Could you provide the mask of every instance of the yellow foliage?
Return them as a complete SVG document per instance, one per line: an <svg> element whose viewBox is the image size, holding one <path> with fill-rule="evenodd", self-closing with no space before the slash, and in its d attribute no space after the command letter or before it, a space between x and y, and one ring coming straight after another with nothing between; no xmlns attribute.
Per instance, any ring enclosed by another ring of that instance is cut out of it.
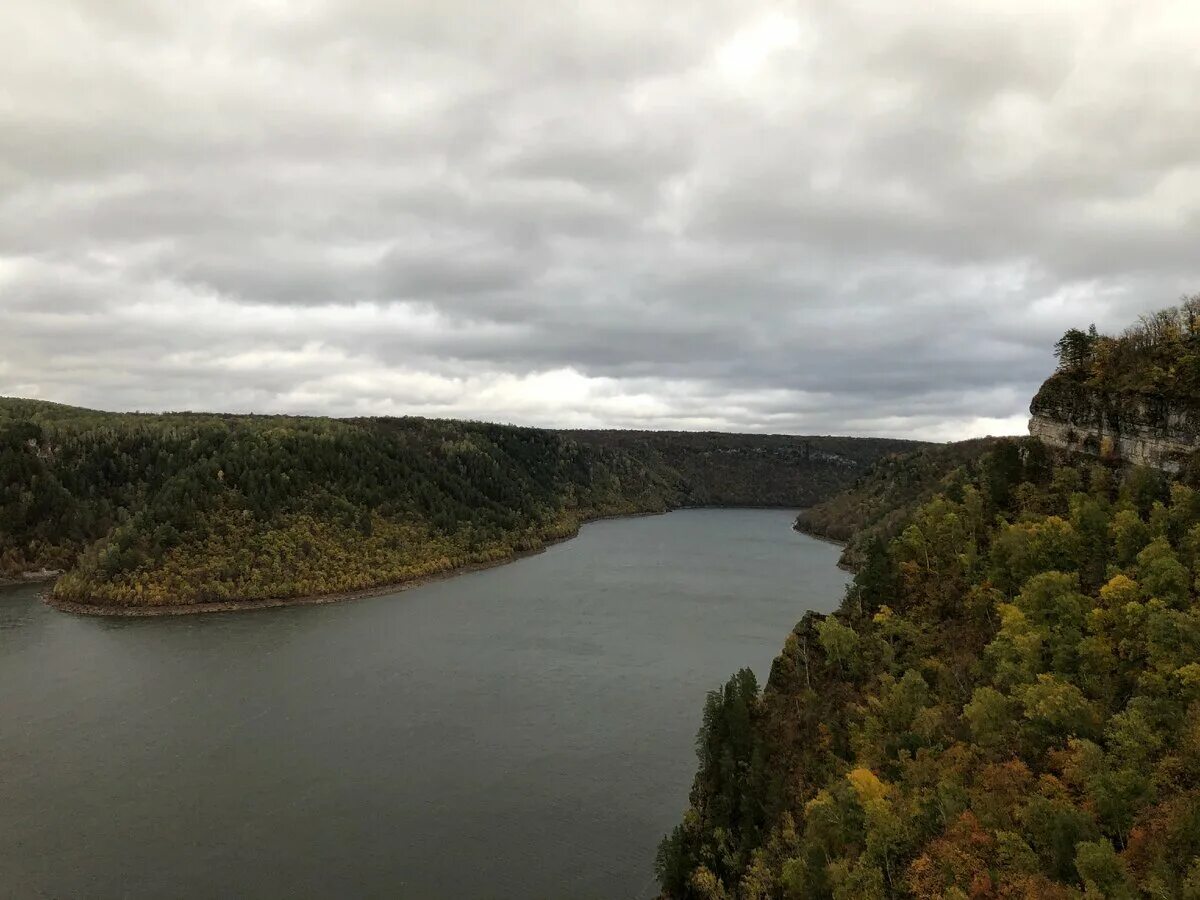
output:
<svg viewBox="0 0 1200 900"><path fill-rule="evenodd" d="M1123 608L1127 603L1136 601L1140 593L1139 585L1135 581L1123 574L1117 574L1106 584L1100 589L1100 596L1106 606L1113 608Z"/></svg>
<svg viewBox="0 0 1200 900"><path fill-rule="evenodd" d="M860 802L864 805L870 801L879 800L885 796L888 787L870 770L863 767L854 769L845 776L855 791Z"/></svg>
<svg viewBox="0 0 1200 900"><path fill-rule="evenodd" d="M724 887L718 877L706 867L702 865L694 870L689 880L690 886L694 894L704 900L724 900L727 896Z"/></svg>
<svg viewBox="0 0 1200 900"><path fill-rule="evenodd" d="M1176 669L1173 674L1182 684L1189 691L1193 691L1200 687L1200 663L1192 662Z"/></svg>

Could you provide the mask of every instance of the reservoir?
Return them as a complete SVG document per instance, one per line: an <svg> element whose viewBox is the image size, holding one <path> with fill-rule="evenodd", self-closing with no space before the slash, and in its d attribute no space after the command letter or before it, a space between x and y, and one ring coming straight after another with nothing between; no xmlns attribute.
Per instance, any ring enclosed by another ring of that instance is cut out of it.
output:
<svg viewBox="0 0 1200 900"><path fill-rule="evenodd" d="M652 868L656 844L683 814L696 762L693 745L706 693L744 665L764 679L789 630L806 610L830 611L839 603L848 576L835 567L840 549L791 531L794 512L779 510L685 510L662 516L603 521L539 555L389 595L330 605L151 619L81 618L46 608L33 585L0 591L0 896L178 897L647 898L656 894Z"/></svg>

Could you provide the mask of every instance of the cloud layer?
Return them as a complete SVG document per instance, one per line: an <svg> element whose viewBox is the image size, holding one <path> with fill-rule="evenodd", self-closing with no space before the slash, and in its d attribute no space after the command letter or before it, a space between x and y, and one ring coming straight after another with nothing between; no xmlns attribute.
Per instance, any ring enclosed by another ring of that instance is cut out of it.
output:
<svg viewBox="0 0 1200 900"><path fill-rule="evenodd" d="M1200 289L1200 8L1190 2L761 3L719 0L680 5L598 0L573 3L350 0L226 0L184 5L117 0L15 0L0 7L0 392L112 409L197 409L464 416L532 424L908 435L938 439L1023 430L1028 399L1051 365L1050 344L1072 324L1119 329L1139 313Z"/></svg>

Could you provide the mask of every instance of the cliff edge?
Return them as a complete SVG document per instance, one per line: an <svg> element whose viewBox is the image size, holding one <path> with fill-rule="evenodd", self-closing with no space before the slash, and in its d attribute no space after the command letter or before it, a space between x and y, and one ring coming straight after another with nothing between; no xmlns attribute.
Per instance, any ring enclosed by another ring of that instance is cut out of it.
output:
<svg viewBox="0 0 1200 900"><path fill-rule="evenodd" d="M1051 446L1178 474L1200 447L1200 295L1184 298L1180 305L1149 314L1115 337L1099 334L1093 324L1087 331L1072 328L1054 345L1059 369L1045 381L1031 403L1030 434Z"/></svg>
<svg viewBox="0 0 1200 900"><path fill-rule="evenodd" d="M1067 372L1059 372L1045 382L1031 402L1030 434L1051 446L1156 469L1172 474L1181 472L1190 456L1200 448L1200 408L1196 404L1162 396L1139 394L1109 394L1089 385L1086 380Z"/></svg>

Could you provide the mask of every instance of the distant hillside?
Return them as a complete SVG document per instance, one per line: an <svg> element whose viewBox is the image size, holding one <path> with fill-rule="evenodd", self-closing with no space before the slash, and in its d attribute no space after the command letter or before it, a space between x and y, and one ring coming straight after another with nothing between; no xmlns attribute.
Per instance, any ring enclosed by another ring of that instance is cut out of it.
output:
<svg viewBox="0 0 1200 900"><path fill-rule="evenodd" d="M923 446L920 442L891 439L818 436L754 435L713 432L667 432L620 430L571 430L558 433L596 449L624 452L642 460L656 471L676 472L683 502L692 505L728 506L732 505L802 507L817 503L849 485L881 457Z"/></svg>
<svg viewBox="0 0 1200 900"><path fill-rule="evenodd" d="M868 547L877 541L889 542L900 531L918 507L940 492L950 493L976 473L981 461L995 446L998 439L983 438L942 445L927 445L911 451L882 458L851 487L800 513L797 519L797 528L806 533L848 543L842 557L842 564L854 569L865 560Z"/></svg>
<svg viewBox="0 0 1200 900"><path fill-rule="evenodd" d="M574 436L537 429L423 418L338 419L193 413L113 414L29 400L0 399L0 577L47 569L65 571L52 590L57 601L105 607L163 608L181 605L251 603L366 590L463 567L500 561L574 533L582 521L601 516L663 511L683 505L773 503L801 506L851 482L861 468L898 442L848 441L845 455L822 447L833 439L674 435L625 446L617 436L594 432ZM731 485L717 486L724 473Z"/></svg>

